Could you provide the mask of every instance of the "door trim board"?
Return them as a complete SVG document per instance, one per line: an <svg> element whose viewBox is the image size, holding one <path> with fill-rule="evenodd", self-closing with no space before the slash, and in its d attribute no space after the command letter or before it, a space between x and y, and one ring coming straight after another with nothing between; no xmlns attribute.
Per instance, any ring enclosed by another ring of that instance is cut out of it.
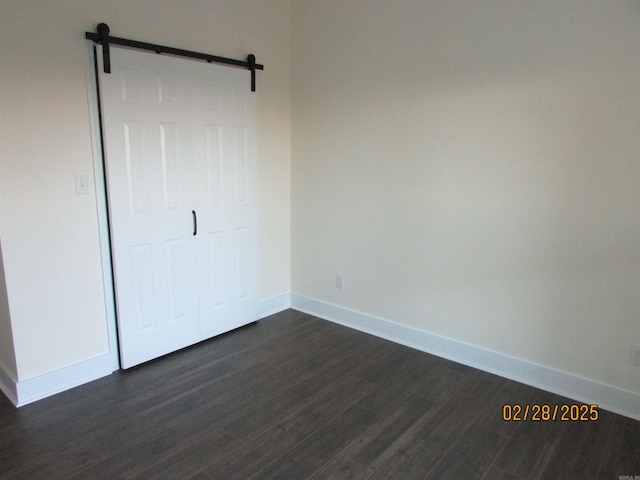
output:
<svg viewBox="0 0 640 480"><path fill-rule="evenodd" d="M102 134L98 107L100 101L97 88L98 77L95 67L97 59L95 51L96 47L92 44L87 44L85 65L87 85L88 103L92 155L93 163L94 187L102 269L103 285L109 344L109 353L112 358L112 372L120 368L117 334L116 312L113 274L111 260L111 252L108 219L107 201L101 140Z"/></svg>

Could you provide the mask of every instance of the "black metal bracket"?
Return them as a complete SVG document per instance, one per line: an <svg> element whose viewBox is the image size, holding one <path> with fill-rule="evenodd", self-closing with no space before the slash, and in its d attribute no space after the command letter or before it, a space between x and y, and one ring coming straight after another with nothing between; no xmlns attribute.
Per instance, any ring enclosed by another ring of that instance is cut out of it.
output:
<svg viewBox="0 0 640 480"><path fill-rule="evenodd" d="M256 82L255 80L256 78L255 74L256 66L256 60L255 55L251 54L249 54L247 58L248 67L251 72L251 91L255 93L256 84L255 86Z"/></svg>
<svg viewBox="0 0 640 480"><path fill-rule="evenodd" d="M159 54L167 54L206 61L212 63L227 65L247 69L251 71L251 91L256 92L255 70L264 70L264 66L256 63L255 55L251 54L247 56L247 61L238 60L170 47L116 37L110 36L110 30L107 24L101 22L97 27L97 33L89 32L85 32L85 38L101 45L103 50L103 69L105 73L111 73L110 57L109 50L110 45L117 45L149 51L153 51Z"/></svg>
<svg viewBox="0 0 640 480"><path fill-rule="evenodd" d="M103 55L103 65L105 73L111 73L110 55L109 44L109 36L110 30L107 24L102 23L97 26L98 38L98 43L102 45Z"/></svg>

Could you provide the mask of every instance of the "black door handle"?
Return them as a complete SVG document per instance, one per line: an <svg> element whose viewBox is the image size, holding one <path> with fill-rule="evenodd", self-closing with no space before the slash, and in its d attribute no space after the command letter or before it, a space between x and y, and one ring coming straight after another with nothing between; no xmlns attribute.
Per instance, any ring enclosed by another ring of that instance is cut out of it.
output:
<svg viewBox="0 0 640 480"><path fill-rule="evenodd" d="M192 210L193 226L193 236L196 236L197 234L197 215L195 211L196 210Z"/></svg>

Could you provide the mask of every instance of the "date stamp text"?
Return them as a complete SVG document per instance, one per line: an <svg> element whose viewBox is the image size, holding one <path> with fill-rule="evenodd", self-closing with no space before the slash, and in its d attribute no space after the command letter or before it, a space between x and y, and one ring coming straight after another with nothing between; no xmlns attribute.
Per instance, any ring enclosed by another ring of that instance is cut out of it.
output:
<svg viewBox="0 0 640 480"><path fill-rule="evenodd" d="M553 405L543 404L505 404L502 409L502 417L504 421L597 421L599 417L598 405L574 404L557 404Z"/></svg>

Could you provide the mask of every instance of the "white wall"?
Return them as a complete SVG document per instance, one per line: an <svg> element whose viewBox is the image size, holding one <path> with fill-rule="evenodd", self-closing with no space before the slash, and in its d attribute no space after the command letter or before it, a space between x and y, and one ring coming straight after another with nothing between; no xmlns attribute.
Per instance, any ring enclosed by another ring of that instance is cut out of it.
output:
<svg viewBox="0 0 640 480"><path fill-rule="evenodd" d="M112 35L238 58L253 52L266 71L257 73L261 226L261 297L265 299L289 292L290 249L289 240L290 110L290 12L288 0L184 1L160 0L115 1L91 0L0 0L0 139L0 230L14 351L1 341L0 362L14 355L19 382L105 354L109 347L99 248L98 221L94 184L88 196L75 196L74 175L85 174L94 179L85 66L86 41L84 35L102 21L110 25ZM10 330L3 308L0 335Z"/></svg>
<svg viewBox="0 0 640 480"><path fill-rule="evenodd" d="M293 3L292 58L292 291L301 296L363 313L640 395L640 369L626 363L630 344L640 345L640 108L640 3L631 1L518 2L495 0L382 1L300 0ZM346 289L335 289L335 273L346 275Z"/></svg>

